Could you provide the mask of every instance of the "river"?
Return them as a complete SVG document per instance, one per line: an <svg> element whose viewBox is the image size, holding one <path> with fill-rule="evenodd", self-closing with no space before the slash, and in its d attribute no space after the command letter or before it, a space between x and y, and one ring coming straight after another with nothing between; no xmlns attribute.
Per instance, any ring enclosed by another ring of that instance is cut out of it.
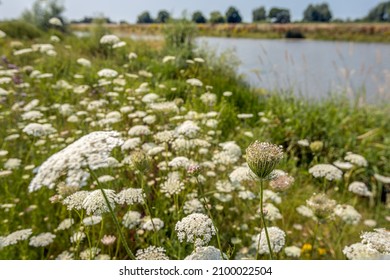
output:
<svg viewBox="0 0 390 280"><path fill-rule="evenodd" d="M337 94L344 94L350 97L360 96L369 103L374 103L386 101L390 102L390 44L345 42L301 40L279 40L228 38L201 37L196 40L199 47L211 49L219 53L233 51L240 64L237 70L251 86L271 90L293 91L297 95L316 99Z"/></svg>

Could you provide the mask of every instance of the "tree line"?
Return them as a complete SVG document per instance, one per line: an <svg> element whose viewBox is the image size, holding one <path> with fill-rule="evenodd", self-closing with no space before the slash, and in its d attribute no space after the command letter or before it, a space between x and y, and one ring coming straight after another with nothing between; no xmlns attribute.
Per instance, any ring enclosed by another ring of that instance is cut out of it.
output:
<svg viewBox="0 0 390 280"><path fill-rule="evenodd" d="M28 9L23 12L21 19L34 25L44 30L48 28L48 20L52 17L56 17L60 19L63 24L65 21L63 14L65 8L60 0L35 0L31 9ZM209 23L213 24L224 23L242 23L242 17L239 10L231 5L224 14L219 11L212 11L208 18L200 11L195 11L191 16L191 20L196 23ZM272 7L268 12L264 6L260 6L252 11L252 22L290 23L291 19L290 11L286 8ZM340 21L334 19L330 7L326 2L319 4L309 4L303 12L303 22L321 22ZM378 22L390 22L390 1L380 3L370 10L365 17L355 21ZM147 10L137 16L137 23L145 24L150 23L166 23L173 19L170 13L165 10L160 10L154 19ZM76 21L71 21L71 23L91 23L96 19L92 17L84 17L84 19ZM102 22L111 23L116 23L106 16ZM120 21L120 23L128 23L125 21Z"/></svg>
<svg viewBox="0 0 390 280"><path fill-rule="evenodd" d="M194 22L199 24L206 23L218 24L219 23L242 23L242 17L239 10L236 7L230 6L224 14L219 11L212 11L208 18L200 11L196 11L192 14L191 19ZM291 19L291 14L288 8L272 7L268 12L264 6L260 6L252 11L252 22L290 23ZM317 4L309 4L303 12L302 22L329 22L333 20L336 21L342 21L333 19L333 14L327 2ZM355 20L357 21L386 22L390 22L390 1L386 2L382 2L372 9L369 12L365 18ZM167 23L172 16L166 10L158 11L157 17L154 19L147 10L137 16L137 23Z"/></svg>

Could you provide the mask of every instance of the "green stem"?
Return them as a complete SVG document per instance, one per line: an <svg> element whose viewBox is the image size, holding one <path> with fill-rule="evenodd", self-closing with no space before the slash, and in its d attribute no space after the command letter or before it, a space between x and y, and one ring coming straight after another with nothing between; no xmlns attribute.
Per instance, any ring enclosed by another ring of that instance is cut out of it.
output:
<svg viewBox="0 0 390 280"><path fill-rule="evenodd" d="M198 188L199 192L200 191L204 206L212 222L214 228L216 232L216 235L218 247L220 251L222 261L224 258L222 248L220 240L219 231L215 225L214 219L209 208L208 208L206 199L205 198L202 186L199 182L197 177L195 177L197 182Z"/></svg>
<svg viewBox="0 0 390 280"><path fill-rule="evenodd" d="M157 232L156 227L153 221L153 218L151 210L147 202L146 197L144 200L144 204L145 210L147 214L150 218L153 228L153 240L156 245L158 244ZM141 188L146 195L145 187L144 178L144 177L143 173L140 173Z"/></svg>
<svg viewBox="0 0 390 280"><path fill-rule="evenodd" d="M109 210L109 212L115 224L121 240L123 245L124 246L128 256L131 258L129 259L135 260L135 256L134 255L131 251L128 245L124 236L117 218L116 217L114 213L110 203L102 187L102 186L98 180L98 179L95 174L90 168L89 171L90 173L97 183L98 186L101 191L106 203Z"/></svg>
<svg viewBox="0 0 390 280"><path fill-rule="evenodd" d="M260 179L260 214L262 222L266 236L268 248L269 250L270 259L273 260L273 257L271 245L269 237L268 232L264 215L263 208L263 180ZM261 238L261 234L260 236L259 240ZM257 251L257 256L258 254L258 249ZM260 241L259 242L260 244ZM257 257L256 258L257 260Z"/></svg>
<svg viewBox="0 0 390 280"><path fill-rule="evenodd" d="M319 226L319 222L317 219L316 224L313 236L311 252L311 259L313 259L313 257L315 250L315 244L317 239L317 235Z"/></svg>

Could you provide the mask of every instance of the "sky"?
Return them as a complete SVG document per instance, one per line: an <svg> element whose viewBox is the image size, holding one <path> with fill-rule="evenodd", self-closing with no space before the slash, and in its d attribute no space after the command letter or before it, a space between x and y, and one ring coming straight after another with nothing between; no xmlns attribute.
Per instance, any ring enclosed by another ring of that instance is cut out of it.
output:
<svg viewBox="0 0 390 280"><path fill-rule="evenodd" d="M66 9L64 15L67 20L78 20L84 18L84 16L99 16L103 15L115 21L124 20L131 23L136 22L137 16L144 11L149 11L153 17L156 17L158 11L164 9L171 13L175 17L180 17L185 10L188 15L197 10L201 10L207 18L211 12L216 10L225 13L229 6L234 6L240 11L243 21L250 22L252 19L252 9L262 6L266 6L267 11L272 7L281 7L289 9L293 20L301 20L304 9L310 4L321 3L325 1L328 3L333 14L333 18L350 19L360 18L366 15L369 10L385 0L299 0L230 0L128 0L61 0ZM11 19L17 18L26 9L30 9L34 0L0 0L0 20Z"/></svg>

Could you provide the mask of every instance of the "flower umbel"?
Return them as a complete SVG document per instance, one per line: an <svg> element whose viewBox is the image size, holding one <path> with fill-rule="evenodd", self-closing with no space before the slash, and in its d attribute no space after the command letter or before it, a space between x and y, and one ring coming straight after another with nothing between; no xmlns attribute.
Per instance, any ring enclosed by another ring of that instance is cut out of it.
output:
<svg viewBox="0 0 390 280"><path fill-rule="evenodd" d="M273 144L256 140L256 141L249 145L246 151L246 158L248 165L253 172L261 179L266 179L274 169L279 162L283 157L283 151L281 147Z"/></svg>

